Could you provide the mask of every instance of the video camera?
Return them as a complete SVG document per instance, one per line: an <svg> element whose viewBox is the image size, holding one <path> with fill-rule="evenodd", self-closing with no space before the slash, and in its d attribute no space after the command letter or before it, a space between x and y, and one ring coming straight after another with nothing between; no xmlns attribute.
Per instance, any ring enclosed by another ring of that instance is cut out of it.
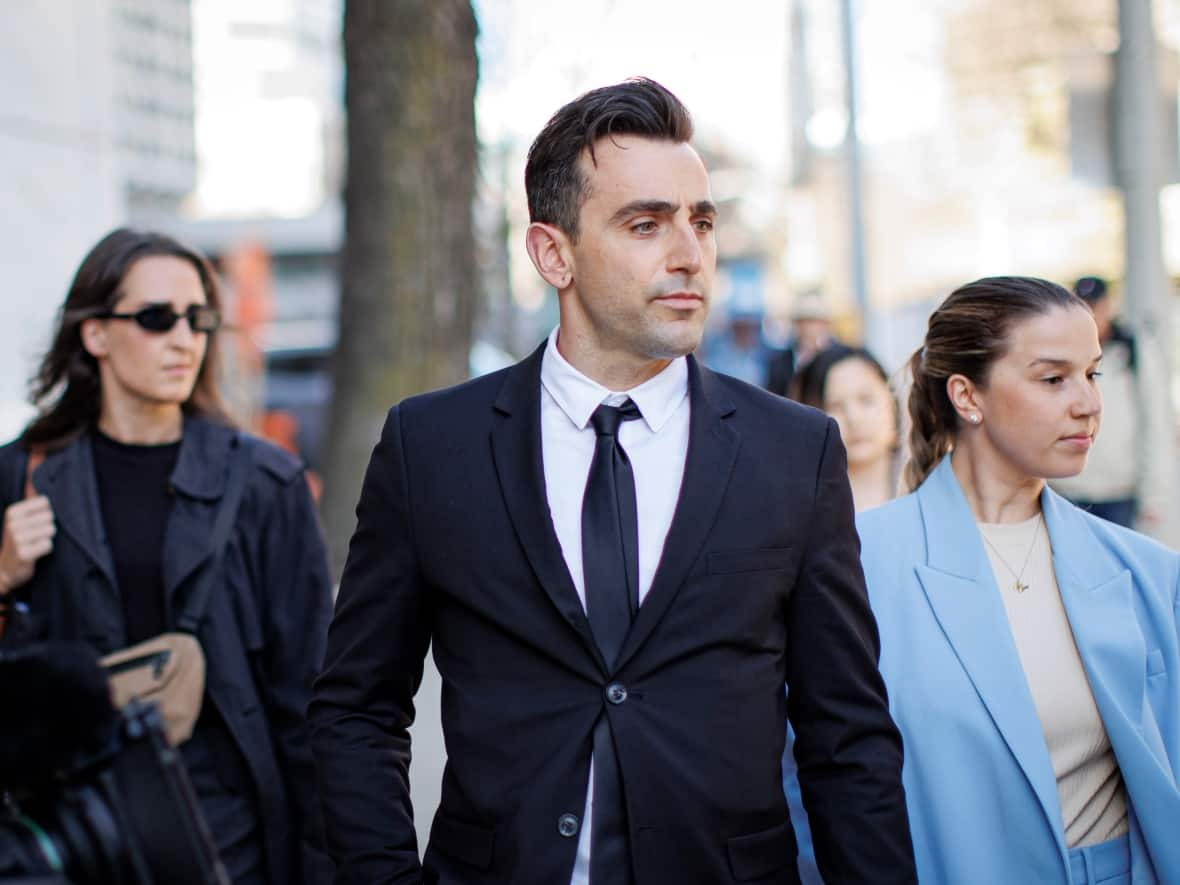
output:
<svg viewBox="0 0 1180 885"><path fill-rule="evenodd" d="M167 742L160 717L153 706L134 702L120 712L112 708L106 676L92 651L79 643L44 643L0 655L0 789L0 880L7 885L231 885L219 860L179 754Z"/></svg>

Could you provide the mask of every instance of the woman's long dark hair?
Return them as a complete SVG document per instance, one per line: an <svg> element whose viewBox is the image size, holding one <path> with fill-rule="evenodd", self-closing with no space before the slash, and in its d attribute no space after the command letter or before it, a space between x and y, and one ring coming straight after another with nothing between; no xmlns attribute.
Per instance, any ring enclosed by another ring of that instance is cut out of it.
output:
<svg viewBox="0 0 1180 885"><path fill-rule="evenodd" d="M909 459L902 480L908 490L917 488L952 447L959 428L959 417L947 394L947 381L952 375L961 374L982 388L993 364L1007 352L1013 325L1056 308L1078 307L1089 311L1087 303L1064 287L1042 279L1026 277L990 277L964 285L949 295L930 317L924 344L909 360L912 383L907 406L911 422Z"/></svg>
<svg viewBox="0 0 1180 885"><path fill-rule="evenodd" d="M81 340L81 323L112 309L122 295L121 285L134 262L149 256L171 256L190 263L199 276L208 304L220 310L222 305L215 272L203 256L164 234L120 228L108 234L92 248L79 266L60 311L53 343L30 382L30 399L39 412L20 437L23 448L59 449L97 424L102 404L100 375L97 360L86 351ZM216 386L219 363L216 333L209 333L206 353L190 397L181 407L186 415L199 415L225 423L231 423Z"/></svg>

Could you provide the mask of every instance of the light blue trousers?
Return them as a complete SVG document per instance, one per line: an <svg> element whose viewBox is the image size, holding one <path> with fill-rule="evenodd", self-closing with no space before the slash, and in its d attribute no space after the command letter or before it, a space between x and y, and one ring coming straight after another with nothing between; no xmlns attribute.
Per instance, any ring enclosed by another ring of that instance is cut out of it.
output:
<svg viewBox="0 0 1180 885"><path fill-rule="evenodd" d="M1071 885L1131 885L1131 856L1128 836L1123 836L1091 846L1075 848L1069 851Z"/></svg>

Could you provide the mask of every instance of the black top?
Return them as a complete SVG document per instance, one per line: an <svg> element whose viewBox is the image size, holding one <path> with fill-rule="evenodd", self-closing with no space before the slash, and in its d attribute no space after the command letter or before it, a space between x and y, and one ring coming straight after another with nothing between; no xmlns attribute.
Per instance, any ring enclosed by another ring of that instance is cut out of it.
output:
<svg viewBox="0 0 1180 885"><path fill-rule="evenodd" d="M161 445L128 445L95 431L93 448L100 506L118 582L128 646L150 638L169 629L162 565L165 529L174 498L170 491L170 480L179 456L180 442ZM245 789L250 774L223 720L211 703L205 702L192 737L181 748L189 776L221 857L236 882L251 882L262 866L262 847L257 837L257 809Z"/></svg>
<svg viewBox="0 0 1180 885"><path fill-rule="evenodd" d="M173 503L168 484L180 450L180 442L161 445L132 445L118 442L96 431L93 436L93 452L101 512L118 582L128 646L161 634L168 628L162 566L165 527Z"/></svg>

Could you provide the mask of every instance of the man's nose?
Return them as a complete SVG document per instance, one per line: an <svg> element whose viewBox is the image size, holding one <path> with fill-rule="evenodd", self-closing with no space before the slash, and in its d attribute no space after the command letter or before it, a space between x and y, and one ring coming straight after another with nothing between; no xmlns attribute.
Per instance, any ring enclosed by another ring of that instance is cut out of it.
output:
<svg viewBox="0 0 1180 885"><path fill-rule="evenodd" d="M673 241L670 247L668 257L668 271L692 274L700 273L702 265L702 250L697 231L689 221L673 225Z"/></svg>

